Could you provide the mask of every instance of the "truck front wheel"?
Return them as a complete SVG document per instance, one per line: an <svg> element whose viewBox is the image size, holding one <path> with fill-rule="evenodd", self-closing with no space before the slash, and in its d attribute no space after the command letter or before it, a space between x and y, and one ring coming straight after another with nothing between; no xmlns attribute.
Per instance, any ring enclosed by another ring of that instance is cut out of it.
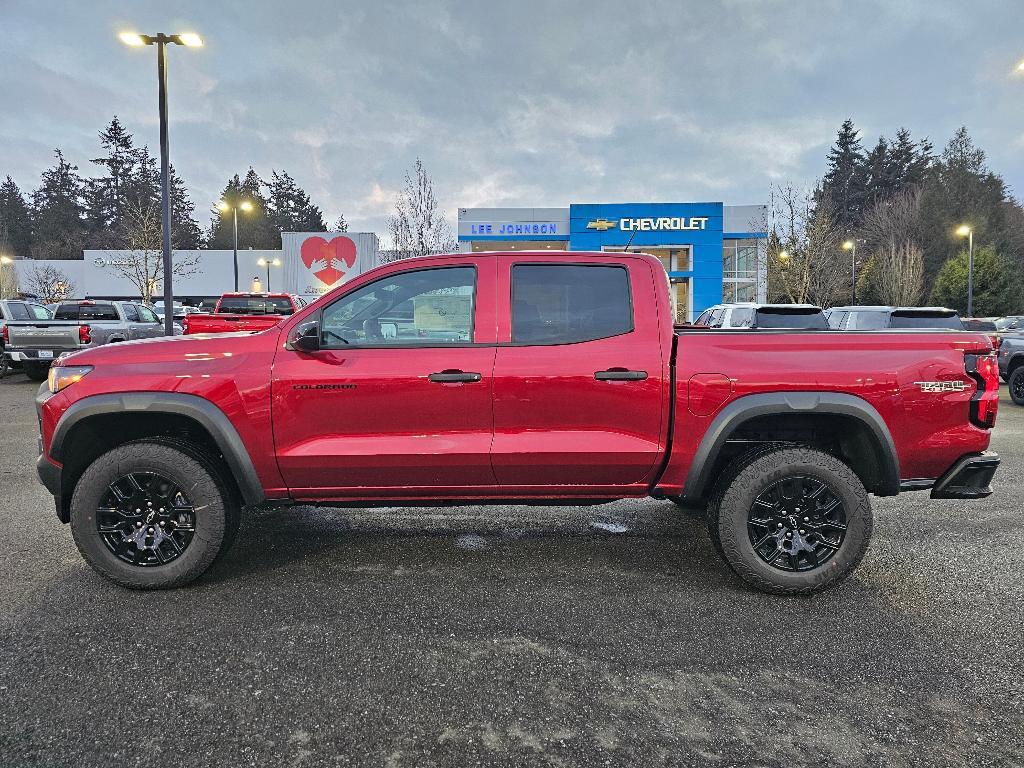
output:
<svg viewBox="0 0 1024 768"><path fill-rule="evenodd" d="M725 472L708 507L710 536L726 563L746 582L763 591L779 594L807 594L829 588L847 578L860 562L868 546L872 528L872 513L866 489L851 468L830 454L815 449L800 447L786 447L742 456Z"/></svg>
<svg viewBox="0 0 1024 768"><path fill-rule="evenodd" d="M23 364L25 375L32 380L42 382L48 378L49 363L25 362Z"/></svg>
<svg viewBox="0 0 1024 768"><path fill-rule="evenodd" d="M87 468L75 486L71 504L71 528L78 549L89 564L102 575L123 586L138 589L159 589L184 585L201 575L230 543L238 524L239 508L221 473L200 451L159 439L130 442L104 453Z"/></svg>
<svg viewBox="0 0 1024 768"><path fill-rule="evenodd" d="M1024 405L1024 365L1020 365L1013 370L1008 379L1008 391L1013 402L1018 405Z"/></svg>

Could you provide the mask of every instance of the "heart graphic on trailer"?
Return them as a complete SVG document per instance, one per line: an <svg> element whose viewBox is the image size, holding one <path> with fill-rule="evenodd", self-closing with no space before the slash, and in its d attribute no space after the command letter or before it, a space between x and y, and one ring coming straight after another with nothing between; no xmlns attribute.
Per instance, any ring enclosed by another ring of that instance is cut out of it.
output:
<svg viewBox="0 0 1024 768"><path fill-rule="evenodd" d="M347 237L336 237L328 241L318 235L306 239L301 245L300 256L305 267L312 272L315 277L327 286L332 286L344 277L355 264L357 256L356 247L353 241Z"/></svg>

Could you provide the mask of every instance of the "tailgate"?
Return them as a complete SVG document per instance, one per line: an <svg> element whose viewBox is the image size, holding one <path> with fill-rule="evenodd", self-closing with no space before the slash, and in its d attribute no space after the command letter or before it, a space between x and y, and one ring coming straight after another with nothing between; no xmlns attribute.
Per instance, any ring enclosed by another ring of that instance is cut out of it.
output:
<svg viewBox="0 0 1024 768"><path fill-rule="evenodd" d="M222 314L207 315L195 314L187 316L186 332L190 334L205 333L244 332L260 331L272 327L282 320L282 316L276 315L244 315Z"/></svg>
<svg viewBox="0 0 1024 768"><path fill-rule="evenodd" d="M9 343L10 348L53 348L58 349L77 348L79 344L79 323L66 321L44 321L39 323L23 322L7 323Z"/></svg>

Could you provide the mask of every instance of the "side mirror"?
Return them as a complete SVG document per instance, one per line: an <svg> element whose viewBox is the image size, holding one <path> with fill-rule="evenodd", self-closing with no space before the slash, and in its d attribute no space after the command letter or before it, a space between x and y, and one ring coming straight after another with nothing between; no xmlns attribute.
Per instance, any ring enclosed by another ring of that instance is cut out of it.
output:
<svg viewBox="0 0 1024 768"><path fill-rule="evenodd" d="M318 321L308 321L297 326L290 331L285 347L293 351L314 352L320 350L320 331Z"/></svg>

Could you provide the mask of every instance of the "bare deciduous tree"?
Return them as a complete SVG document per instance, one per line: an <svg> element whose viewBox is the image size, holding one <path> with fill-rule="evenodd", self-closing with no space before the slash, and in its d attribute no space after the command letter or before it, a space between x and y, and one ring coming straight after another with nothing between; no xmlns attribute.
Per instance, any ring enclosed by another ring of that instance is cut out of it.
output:
<svg viewBox="0 0 1024 768"><path fill-rule="evenodd" d="M105 262L105 266L120 274L137 287L144 302L150 302L163 280L162 238L162 225L160 211L155 205L135 203L124 206L123 221L119 236L120 244L127 252ZM198 271L199 257L194 255L184 256L172 252L172 275L184 277L194 274Z"/></svg>
<svg viewBox="0 0 1024 768"><path fill-rule="evenodd" d="M50 265L33 264L25 279L25 285L26 291L35 295L44 303L53 303L67 300L75 295L76 286L66 273Z"/></svg>
<svg viewBox="0 0 1024 768"><path fill-rule="evenodd" d="M793 303L811 303L826 307L834 305L848 296L852 288L850 273L840 247L842 233L826 202L820 202L815 206L813 192L786 184L772 191L763 231L769 233L768 259L769 279L769 294Z"/></svg>
<svg viewBox="0 0 1024 768"><path fill-rule="evenodd" d="M392 260L456 250L456 240L444 216L439 211L431 180L424 167L421 159L417 158L412 172L405 175L405 186L396 201L395 215L389 217L387 224L393 248Z"/></svg>
<svg viewBox="0 0 1024 768"><path fill-rule="evenodd" d="M915 305L921 299L924 277L923 251L920 246L921 222L920 212L921 194L917 188L908 188L882 199L870 207L864 215L860 231L870 257L865 267L862 280L858 281L864 292L883 304L897 306Z"/></svg>

